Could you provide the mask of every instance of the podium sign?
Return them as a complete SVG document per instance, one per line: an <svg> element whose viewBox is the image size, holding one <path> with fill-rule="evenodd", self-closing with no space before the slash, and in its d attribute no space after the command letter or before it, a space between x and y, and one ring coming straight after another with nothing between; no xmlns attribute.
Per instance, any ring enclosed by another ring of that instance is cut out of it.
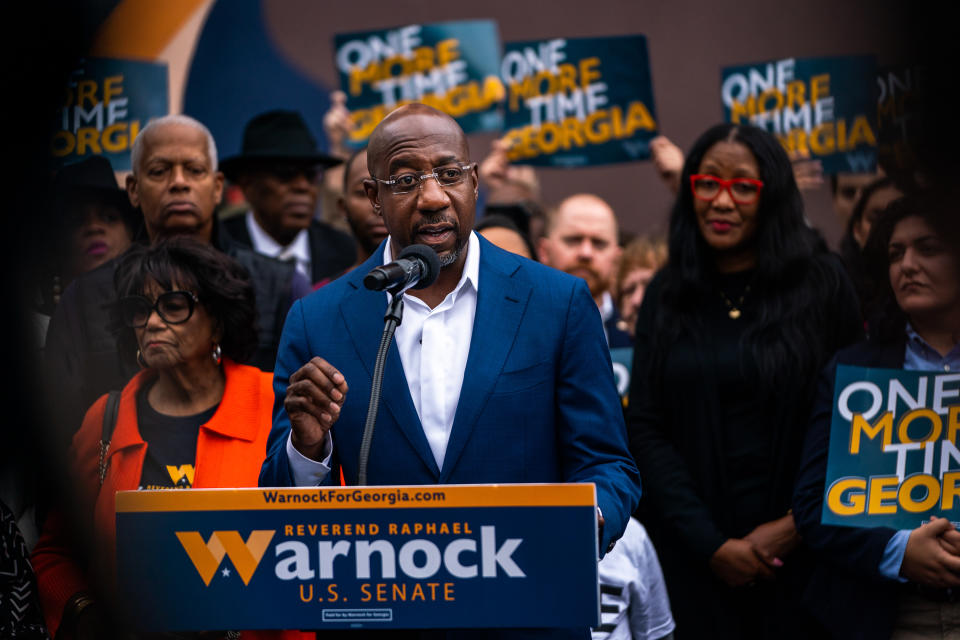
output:
<svg viewBox="0 0 960 640"><path fill-rule="evenodd" d="M593 484L532 484L528 485L443 485L400 487L345 487L171 490L118 492L116 502L119 587L134 620L146 630L537 627L589 627L599 623L596 500Z"/></svg>

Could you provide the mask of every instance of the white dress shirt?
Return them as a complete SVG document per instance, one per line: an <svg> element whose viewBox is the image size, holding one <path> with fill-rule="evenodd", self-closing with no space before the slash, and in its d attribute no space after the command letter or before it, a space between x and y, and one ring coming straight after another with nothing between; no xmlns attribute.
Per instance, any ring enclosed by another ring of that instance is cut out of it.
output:
<svg viewBox="0 0 960 640"><path fill-rule="evenodd" d="M281 245L264 230L255 219L251 210L245 214L245 222L255 251L264 255L286 261L291 258L295 259L296 268L307 278L308 282L312 282L311 257L308 229L304 229L300 231L289 245Z"/></svg>
<svg viewBox="0 0 960 640"><path fill-rule="evenodd" d="M439 305L432 309L420 299L410 295L405 296L403 320L394 335L412 400L438 467L442 469L446 450L458 404L470 347L477 302L480 245L472 231L467 244L467 255L462 275L456 286ZM393 260L389 241L384 249L384 265Z"/></svg>
<svg viewBox="0 0 960 640"><path fill-rule="evenodd" d="M472 231L467 244L467 255L463 273L455 289L433 310L417 297L405 295L403 319L394 336L412 400L438 467L442 467L460 396L475 318L479 277L480 244ZM295 449L288 435L286 450L295 486L314 486L322 482L330 470L329 464L332 453L332 443L328 432L323 463L307 458ZM384 252L384 265L392 261L391 243L387 241Z"/></svg>
<svg viewBox="0 0 960 640"><path fill-rule="evenodd" d="M615 315L615 308L612 295L608 290L602 294L601 303L599 309L603 325L604 334L608 345L609 345L609 332L606 323Z"/></svg>

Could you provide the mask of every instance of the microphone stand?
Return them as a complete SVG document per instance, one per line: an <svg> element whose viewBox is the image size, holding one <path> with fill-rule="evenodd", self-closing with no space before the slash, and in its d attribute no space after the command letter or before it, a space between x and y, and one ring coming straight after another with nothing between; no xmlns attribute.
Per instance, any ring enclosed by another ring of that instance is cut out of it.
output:
<svg viewBox="0 0 960 640"><path fill-rule="evenodd" d="M387 308L384 318L385 324L376 358L372 380L370 398L359 453L358 484L362 486L367 485L367 469L372 439L380 401L384 366L388 350L395 331L402 321L403 309L403 296L405 288L397 287L389 292L393 294Z"/></svg>

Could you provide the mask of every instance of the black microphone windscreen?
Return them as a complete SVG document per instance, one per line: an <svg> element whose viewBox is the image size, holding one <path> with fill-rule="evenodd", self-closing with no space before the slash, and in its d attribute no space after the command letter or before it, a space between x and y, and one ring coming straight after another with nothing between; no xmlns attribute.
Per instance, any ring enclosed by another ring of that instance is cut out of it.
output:
<svg viewBox="0 0 960 640"><path fill-rule="evenodd" d="M439 275L441 268L439 258L433 249L423 244L414 244L403 249L398 257L407 259L414 258L420 259L426 267L418 282L413 288L420 289L426 288L434 283Z"/></svg>

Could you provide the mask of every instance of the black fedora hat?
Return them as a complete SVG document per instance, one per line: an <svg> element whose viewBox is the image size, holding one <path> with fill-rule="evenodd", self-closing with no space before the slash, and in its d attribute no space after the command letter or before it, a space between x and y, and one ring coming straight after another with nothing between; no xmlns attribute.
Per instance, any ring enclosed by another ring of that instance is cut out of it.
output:
<svg viewBox="0 0 960 640"><path fill-rule="evenodd" d="M342 160L319 151L315 140L302 117L297 111L273 110L254 117L245 127L241 153L222 160L219 167L231 180L240 169L253 164L261 164L266 161L289 160L300 161L328 167L340 164Z"/></svg>

